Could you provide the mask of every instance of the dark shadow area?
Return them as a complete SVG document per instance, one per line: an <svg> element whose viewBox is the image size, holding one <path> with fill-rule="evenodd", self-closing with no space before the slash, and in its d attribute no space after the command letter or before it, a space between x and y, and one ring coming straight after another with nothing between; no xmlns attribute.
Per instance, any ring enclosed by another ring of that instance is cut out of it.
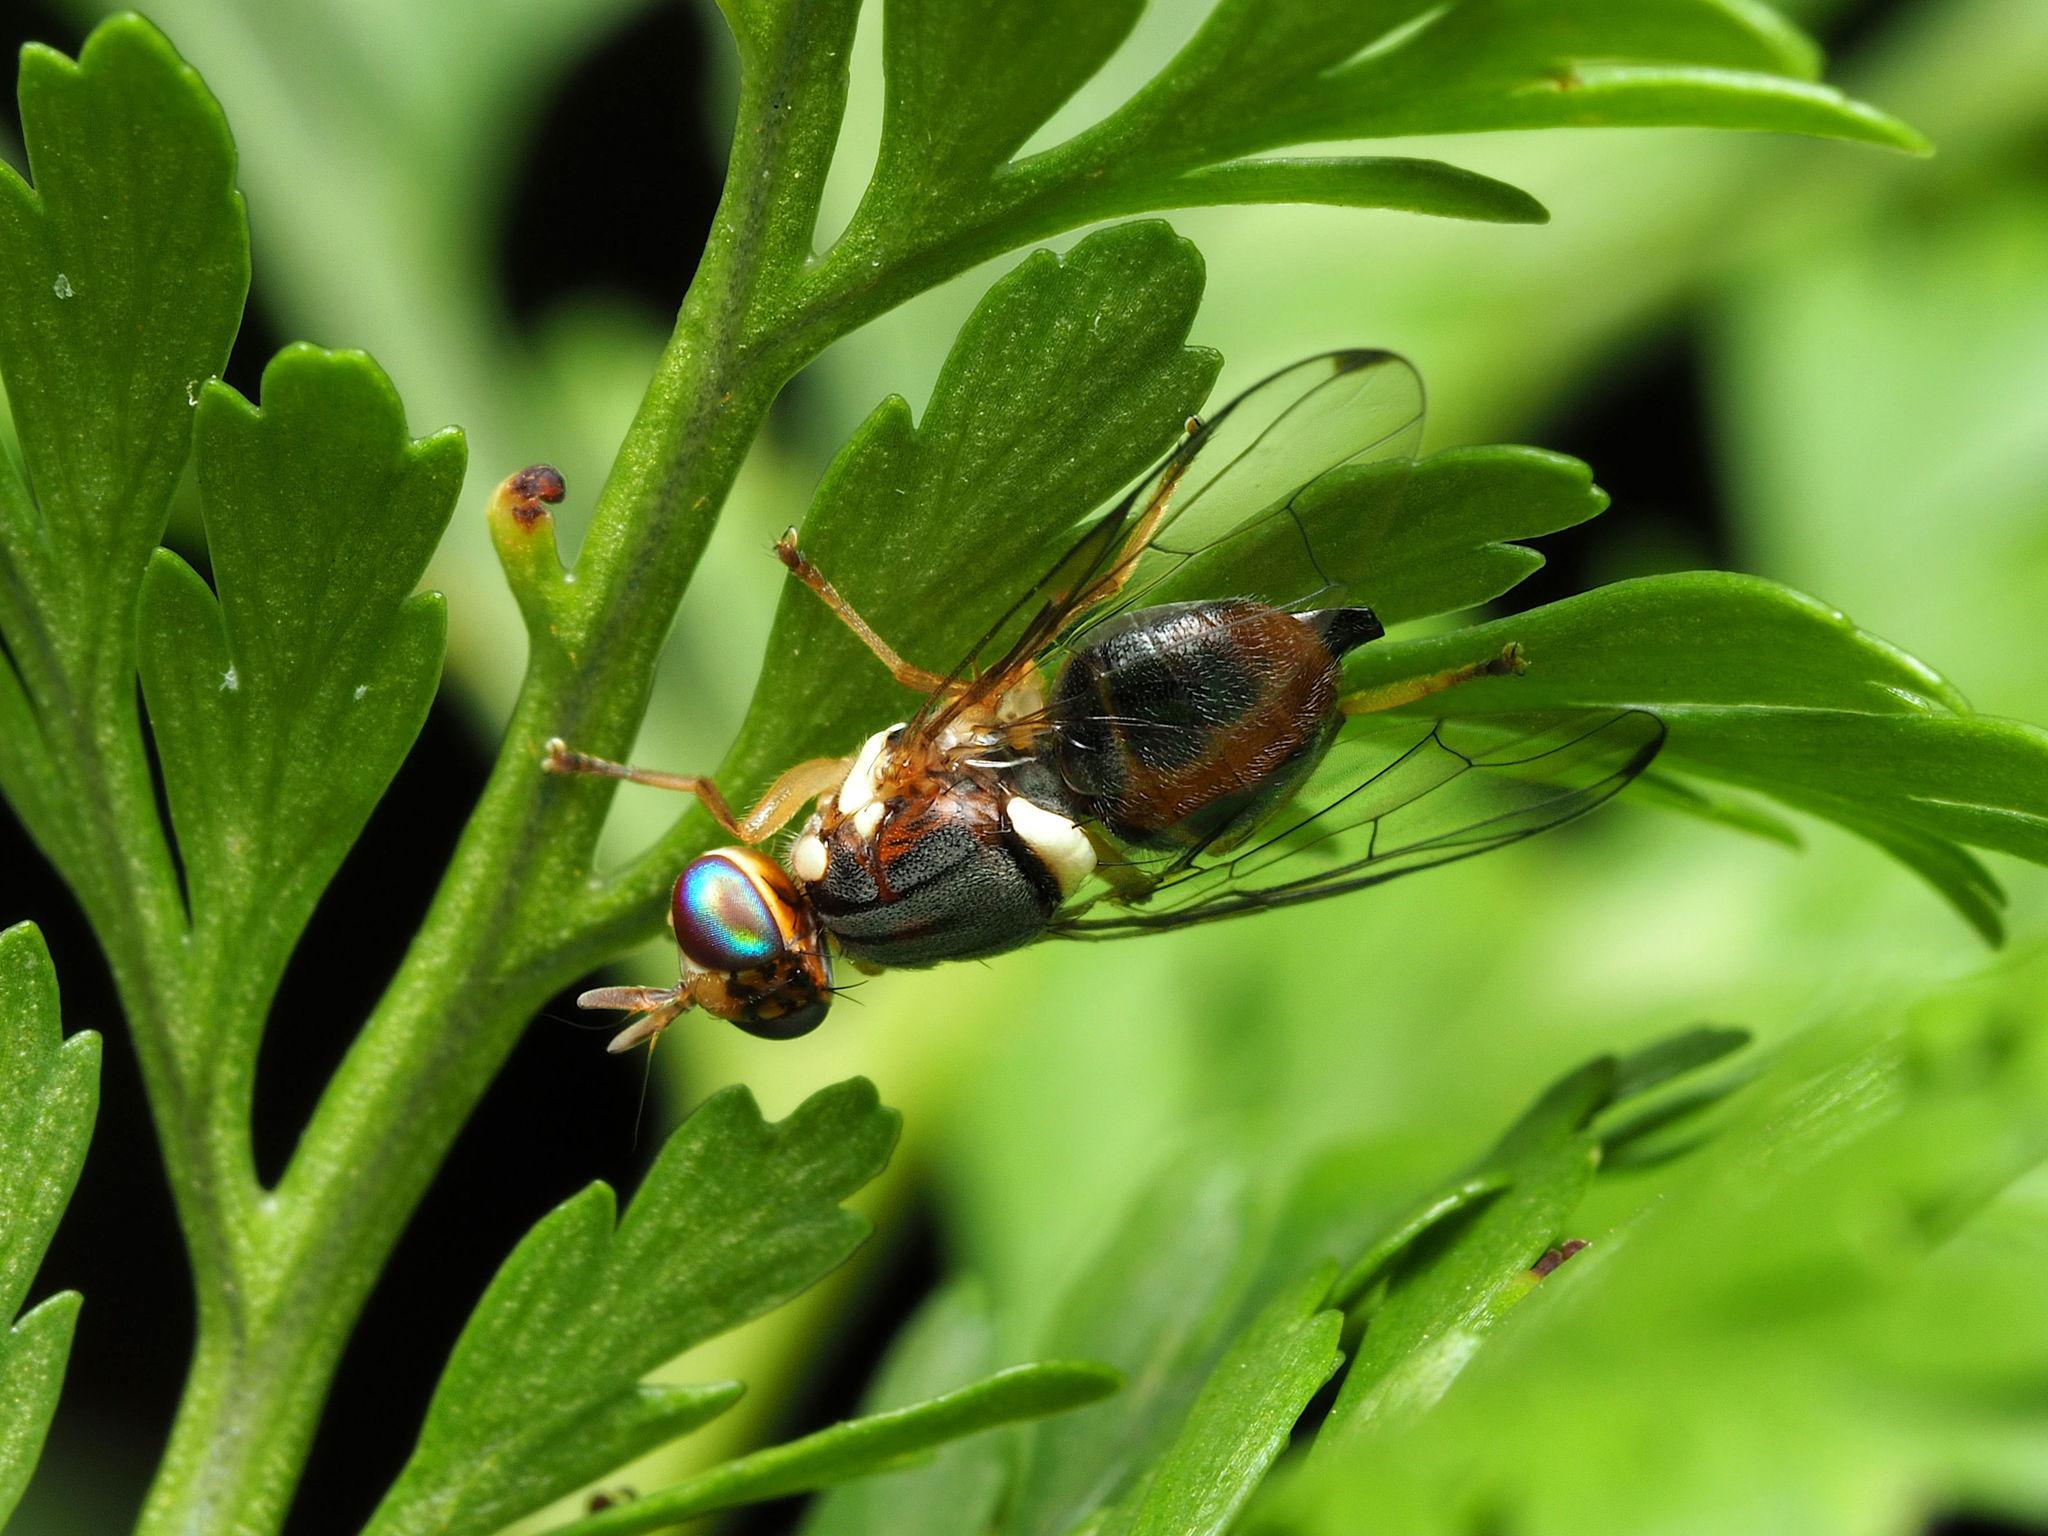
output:
<svg viewBox="0 0 2048 1536"><path fill-rule="evenodd" d="M254 1137L258 1176L268 1185L279 1177L320 1094L401 960L488 772L489 758L452 711L437 709L321 901L285 972L258 1057Z"/></svg>
<svg viewBox="0 0 2048 1536"><path fill-rule="evenodd" d="M1613 365L1561 415L1538 426L1528 440L1585 461L1612 502L1607 512L1579 526L1532 541L1546 557L1546 565L1504 598L1503 608L1519 612L1562 599L1608 581L1660 571L1715 566L1739 569L1710 444L1703 348L1691 333L1680 329L1639 354Z"/></svg>
<svg viewBox="0 0 2048 1536"><path fill-rule="evenodd" d="M14 115L12 84L16 61L23 45L31 42L44 44L75 58L89 29L73 10L39 0L10 0L9 4L0 7L0 59L4 59L9 83L8 98L9 114L6 119L7 137L12 138L19 132L19 118Z"/></svg>
<svg viewBox="0 0 2048 1536"><path fill-rule="evenodd" d="M270 320L265 294L259 273L254 276L242 321L222 378L250 401L260 403L260 386L263 369L288 340Z"/></svg>
<svg viewBox="0 0 2048 1536"><path fill-rule="evenodd" d="M1907 12L1906 0L1849 0L1831 7L1825 16L1807 24L1833 60L1845 59L1867 44L1880 38Z"/></svg>
<svg viewBox="0 0 2048 1536"><path fill-rule="evenodd" d="M717 77L713 48L728 46L710 8L670 4L646 8L618 33L574 63L540 111L538 125L513 178L498 237L499 265L509 311L527 323L567 296L597 292L619 296L662 315L673 315L695 271L723 185L722 153L707 131L706 97Z"/></svg>

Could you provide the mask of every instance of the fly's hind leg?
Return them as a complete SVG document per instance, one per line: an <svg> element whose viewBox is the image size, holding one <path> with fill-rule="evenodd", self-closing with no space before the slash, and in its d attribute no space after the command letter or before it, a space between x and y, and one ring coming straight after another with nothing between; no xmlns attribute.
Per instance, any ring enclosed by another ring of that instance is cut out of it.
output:
<svg viewBox="0 0 2048 1536"><path fill-rule="evenodd" d="M1344 715L1352 716L1380 712L1405 706L1468 681L1486 677L1519 676L1527 669L1521 645L1510 642L1495 656L1485 661L1449 669L1357 692L1340 699L1339 708Z"/></svg>
<svg viewBox="0 0 2048 1536"><path fill-rule="evenodd" d="M796 530L790 527L776 543L775 553L789 571L821 600L838 620L845 625L904 687L929 694L953 690L957 685L953 680L904 660L858 613L798 547Z"/></svg>
<svg viewBox="0 0 2048 1536"><path fill-rule="evenodd" d="M782 773L744 818L736 818L717 784L707 777L633 767L573 750L558 737L545 744L543 769L554 774L605 777L694 795L718 824L739 841L753 846L782 829L808 802L836 788L844 778L850 758L823 758L807 760Z"/></svg>

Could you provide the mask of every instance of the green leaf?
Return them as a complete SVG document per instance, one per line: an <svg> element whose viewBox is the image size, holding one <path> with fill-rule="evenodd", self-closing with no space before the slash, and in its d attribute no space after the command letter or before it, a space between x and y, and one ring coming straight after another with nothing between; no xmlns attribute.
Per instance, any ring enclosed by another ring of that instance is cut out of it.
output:
<svg viewBox="0 0 2048 1536"><path fill-rule="evenodd" d="M2033 365L2048 337L2048 293L2036 279L2048 254L2048 202L2031 183L2015 182L1928 209L1904 208L1788 250L1740 286L1716 361L1717 419L1728 422L1737 511L1760 567L1789 576L1915 639L1969 680L1972 700L1996 713L2033 712L2048 693L2048 655L2027 642L2044 566L2039 509L2048 497L2048 467L2032 447L2048 384ZM1988 938L2003 931L1997 883L1963 850L1891 823L1859 829L1944 889ZM1831 366L1858 337L1883 339L1861 351L1853 371ZM1967 507L1967 524L1947 514Z"/></svg>
<svg viewBox="0 0 2048 1536"><path fill-rule="evenodd" d="M1286 1444L1307 1403L1338 1367L1341 1314L1324 1306L1336 1268L1326 1264L1270 1302L1235 1339L1205 1383L1171 1447L1159 1461L1127 1522L1112 1516L1107 1530L1139 1536L1218 1536L1229 1528Z"/></svg>
<svg viewBox="0 0 2048 1536"><path fill-rule="evenodd" d="M881 615L884 635L908 660L949 670L992 623L1046 572L1071 526L1138 476L1173 440L1204 399L1219 364L1215 354L1182 344L1200 301L1203 269L1194 247L1158 222L1102 230L1062 257L1036 252L991 288L960 331L918 425L900 397L884 401L835 458L800 529L804 550L856 609ZM803 756L848 752L866 732L903 714L911 700L810 592L791 582L778 609L754 706L735 756L770 773Z"/></svg>
<svg viewBox="0 0 2048 1536"><path fill-rule="evenodd" d="M1619 1103L1645 1094L1678 1078L1725 1059L1747 1047L1753 1038L1748 1030L1738 1027L1704 1025L1663 1037L1617 1060L1610 1103Z"/></svg>
<svg viewBox="0 0 2048 1536"><path fill-rule="evenodd" d="M1796 824L1746 796L1721 793L1652 767L1641 775L1629 791L1634 803L1650 803L1773 842L1796 851L1805 845Z"/></svg>
<svg viewBox="0 0 2048 1536"><path fill-rule="evenodd" d="M1710 1147L1659 1173L1659 1191L1522 1306L1431 1414L1384 1426L1371 1443L1317 1450L1304 1484L1288 1491L1289 1531L1343 1532L1358 1508L1420 1536L1472 1531L1506 1508L1529 1536L1672 1529L1676 1510L1689 1530L1788 1530L1846 1536L1919 1524L1930 1510L1961 1508L2038 1521L2048 1499L2037 1458L2048 1343L2033 1296L2048 1225L2038 1172L2048 1154L2048 1060L2038 1031L2005 1024L2015 1005L2033 1010L2043 975L2038 953L2028 964L1917 1009L1911 1024L1882 1016L1843 1020L1794 1039L1732 1107Z"/></svg>
<svg viewBox="0 0 2048 1536"><path fill-rule="evenodd" d="M132 713L134 600L188 450L193 410L201 385L224 365L248 282L246 228L226 125L208 91L147 22L123 16L94 30L76 63L35 44L21 54L20 101L33 188L0 164L0 367L27 482L0 456L0 730L0 780L43 847L90 897L115 902L119 876L89 868L90 855L67 796L84 758L122 738L93 728Z"/></svg>
<svg viewBox="0 0 2048 1536"><path fill-rule="evenodd" d="M1147 94L1173 103L1189 140L1239 153L1291 143L1514 128L1692 123L1816 134L1913 149L1926 147L1910 129L1809 81L1819 62L1810 44L1764 7L1717 0L1568 0L1539 6L1523 0L1468 0L1436 7L1401 2L1353 6L1337 17L1305 0L1226 0Z"/></svg>
<svg viewBox="0 0 2048 1536"><path fill-rule="evenodd" d="M306 920L422 727L438 681L446 618L438 596L411 595L448 520L464 476L463 439L452 429L417 443L407 437L403 409L389 381L366 356L292 346L265 369L260 410L224 384L208 385L198 408L197 449L209 553L219 597L178 557L164 550L154 559L141 597L141 676L186 879L198 958L246 1001L222 1014L256 1026Z"/></svg>
<svg viewBox="0 0 2048 1536"><path fill-rule="evenodd" d="M1145 0L1045 0L1027 7L996 0L889 0L883 12L885 111L874 186L893 203L912 206L988 176L1108 60L1143 12Z"/></svg>
<svg viewBox="0 0 2048 1536"><path fill-rule="evenodd" d="M1659 1040L1617 1061L1615 1093L1591 1126L1602 1170L1644 1166L1669 1160L1699 1145L1708 1133L1698 1125L1700 1118L1754 1080L1755 1068L1746 1063L1712 1081L1691 1081L1700 1070L1742 1052L1753 1038L1748 1031L1737 1027L1703 1025ZM1650 1102L1633 1104L1626 1114L1611 1113L1619 1106L1647 1097ZM1689 1079L1671 1093L1657 1092L1680 1079Z"/></svg>
<svg viewBox="0 0 2048 1536"><path fill-rule="evenodd" d="M58 1403L81 1299L76 1292L62 1292L26 1312L0 1339L0 1522L7 1519L18 1504L35 1469Z"/></svg>
<svg viewBox="0 0 2048 1536"><path fill-rule="evenodd" d="M2007 933L2003 912L2007 900L2003 887L1985 865L1968 850L1933 834L1877 816L1860 816L1845 806L1831 812L1831 819L1875 843L1918 874L1950 900L1958 912L1990 945L2002 944Z"/></svg>
<svg viewBox="0 0 2048 1536"><path fill-rule="evenodd" d="M1729 1100L1755 1077L1754 1069L1743 1068L1724 1075L1721 1079L1662 1096L1624 1116L1603 1118L1598 1127L1602 1171L1647 1167L1671 1161L1701 1145L1712 1132L1698 1123L1709 1112Z"/></svg>
<svg viewBox="0 0 2048 1536"><path fill-rule="evenodd" d="M1337 586L1327 601L1357 600L1369 604L1386 625L1470 608L1499 596L1543 566L1541 553L1510 541L1576 526L1605 510L1608 500L1582 462L1533 448L1485 447L1451 450L1411 464L1392 462L1339 469L1321 479L1294 503L1294 518L1271 518L1240 538L1187 560L1147 598L1163 602L1223 591L1285 603L1299 599L1303 534L1314 547L1317 564Z"/></svg>
<svg viewBox="0 0 2048 1536"><path fill-rule="evenodd" d="M1635 66L1585 62L1563 64L1548 74L1536 67L1486 98L1412 103L1413 121L1429 127L1404 130L1456 132L1555 127L1701 127L1781 133L1840 139L1924 155L1933 147L1913 128L1832 88L1769 74L1695 67ZM1409 118L1397 108L1364 111L1350 118L1363 133L1392 132Z"/></svg>
<svg viewBox="0 0 2048 1536"><path fill-rule="evenodd" d="M55 976L38 931L30 924L21 924L0 932L0 1320L12 1325L0 1338L0 1525L15 1507L35 1467L59 1394L80 1299L74 1292L56 1295L15 1319L78 1177L96 1116L100 1041L91 1031L62 1037Z"/></svg>
<svg viewBox="0 0 2048 1536"><path fill-rule="evenodd" d="M1367 647L1349 676L1366 684L1493 656L1508 640L1522 643L1529 666L1526 676L1464 685L1428 702L1437 713L1479 718L1492 711L1633 707L1654 710L1670 728L1662 767L1736 785L1871 837L1927 877L1980 927L1995 930L1991 877L1953 845L1966 844L2048 863L2048 734L2026 725L1975 716L1947 680L1818 602L1757 578L1702 572L1625 582L1504 620L1437 637Z"/></svg>
<svg viewBox="0 0 2048 1536"><path fill-rule="evenodd" d="M0 1074L0 1195L0 1315L11 1317L19 1309L81 1168L97 1109L99 1037L89 1030L62 1038L56 979L40 935L32 924L20 924L0 932Z"/></svg>
<svg viewBox="0 0 2048 1536"><path fill-rule="evenodd" d="M1529 1270L1556 1238L1586 1193L1597 1165L1597 1145L1582 1134L1595 1112L1612 1101L1620 1073L1613 1058L1598 1058L1553 1085L1479 1164L1499 1169L1505 1188L1454 1221L1436 1225L1400 1259L1318 1440L1318 1450L1349 1441L1384 1419L1409 1417L1433 1406L1468 1362L1482 1340L1526 1289Z"/></svg>
<svg viewBox="0 0 2048 1536"><path fill-rule="evenodd" d="M1450 1219L1479 1205L1506 1186L1509 1175L1500 1167L1488 1167L1462 1177L1432 1195L1392 1225L1355 1259L1331 1286L1330 1304L1347 1309L1362 1299L1396 1261L1430 1231Z"/></svg>
<svg viewBox="0 0 2048 1536"><path fill-rule="evenodd" d="M670 1137L617 1228L611 1190L596 1183L543 1218L506 1260L462 1333L431 1402L418 1446L366 1529L367 1536L483 1536L724 1411L740 1394L738 1384L644 1387L640 1379L675 1355L787 1301L842 1263L865 1238L868 1224L839 1204L882 1169L897 1136L897 1116L877 1104L873 1086L858 1078L818 1092L782 1122L764 1123L750 1093L732 1088L710 1098Z"/></svg>
<svg viewBox="0 0 2048 1536"><path fill-rule="evenodd" d="M1143 181L1112 182L1098 189L1077 186L1064 208L1071 215L1105 219L1148 211L1232 204L1298 203L1399 211L1486 222L1537 224L1548 222L1548 210L1528 192L1491 177L1442 162L1402 157L1292 157L1237 160Z"/></svg>
<svg viewBox="0 0 2048 1536"><path fill-rule="evenodd" d="M1172 1440L1205 1379L1242 1291L1249 1221L1244 1180L1233 1168L1195 1165L1167 1173L1138 1201L1105 1251L1081 1275L1063 1302L1041 1347L1046 1354L1103 1360L1120 1371L1128 1385L1109 1402L1037 1428L1026 1440L1023 1464L1002 1528L1010 1536L1055 1536L1116 1499Z"/></svg>
<svg viewBox="0 0 2048 1536"><path fill-rule="evenodd" d="M1609 1136L1596 1122L1604 1111L1686 1077L1745 1047L1750 1037L1742 1029L1702 1026L1659 1039L1623 1057L1599 1057L1553 1083L1462 1180L1367 1253L1339 1283L1336 1294L1348 1303L1384 1275L1387 1284L1317 1444L1317 1457L1334 1455L1360 1437L1424 1414L1440 1400L1494 1330L1536 1282L1532 1266L1560 1239L1591 1184ZM1717 1101L1727 1089L1704 1089L1700 1104Z"/></svg>
<svg viewBox="0 0 2048 1536"><path fill-rule="evenodd" d="M974 1436L950 1446L920 1467L876 1474L834 1489L812 1504L801 1527L801 1536L979 1536L990 1528L1009 1479L1009 1457L1000 1438ZM979 1286L957 1282L928 1300L896 1339L861 1407L866 1415L908 1407L962 1386L990 1372L995 1360L995 1336L986 1295Z"/></svg>
<svg viewBox="0 0 2048 1536"><path fill-rule="evenodd" d="M1543 217L1533 197L1452 168L1411 161L1269 162L1261 152L1339 140L1538 127L1688 125L1800 133L1925 152L1926 141L1909 127L1814 81L1820 61L1814 44L1764 5L1750 0L1496 0L1371 0L1334 9L1311 0L1222 0L1166 67L1117 111L1051 151L1003 162L1107 56L1129 27L1136 6L1060 2L1050 17L1032 9L1030 26L985 1L955 6L906 1L890 6L885 46L888 96L876 176L836 254L848 285L872 282L889 254L947 270L1090 221L1165 208L1224 202L1307 201L1524 222Z"/></svg>
<svg viewBox="0 0 2048 1536"><path fill-rule="evenodd" d="M125 604L158 537L170 492L186 456L197 391L222 365L236 328L248 279L245 220L233 183L234 154L221 112L197 77L148 23L126 16L94 30L77 63L35 44L22 54L20 96L33 188L0 167L0 364L40 518L9 508L9 555L29 557L23 571L41 597L89 595L125 624Z"/></svg>
<svg viewBox="0 0 2048 1536"><path fill-rule="evenodd" d="M1111 1369L1086 1362L1057 1361L1011 1367L977 1383L926 1402L841 1423L797 1440L740 1458L686 1482L557 1529L556 1536L623 1536L667 1527L677 1521L713 1511L806 1492L889 1469L951 1441L1012 1423L1060 1414L1114 1392L1121 1378Z"/></svg>

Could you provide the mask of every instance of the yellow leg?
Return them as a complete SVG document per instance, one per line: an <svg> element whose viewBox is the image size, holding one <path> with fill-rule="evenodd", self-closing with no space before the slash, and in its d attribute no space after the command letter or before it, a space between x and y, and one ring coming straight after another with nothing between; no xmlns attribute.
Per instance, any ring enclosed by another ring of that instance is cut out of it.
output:
<svg viewBox="0 0 2048 1536"><path fill-rule="evenodd" d="M851 762L846 758L809 759L782 773L743 819L735 818L725 797L710 778L628 766L573 750L558 737L547 742L542 765L547 772L563 775L600 776L694 795L723 830L748 845L756 844L783 828L809 801L838 786Z"/></svg>
<svg viewBox="0 0 2048 1536"><path fill-rule="evenodd" d="M789 571L823 601L828 608L870 651L901 685L917 691L935 693L955 686L948 678L905 661L857 612L798 547L795 528L786 530L775 546L775 553Z"/></svg>
<svg viewBox="0 0 2048 1536"><path fill-rule="evenodd" d="M1527 669L1521 645L1509 642L1498 655L1486 661L1450 669L1361 691L1343 698L1338 705L1344 715L1351 716L1386 711L1410 704L1468 681L1480 678L1520 675Z"/></svg>

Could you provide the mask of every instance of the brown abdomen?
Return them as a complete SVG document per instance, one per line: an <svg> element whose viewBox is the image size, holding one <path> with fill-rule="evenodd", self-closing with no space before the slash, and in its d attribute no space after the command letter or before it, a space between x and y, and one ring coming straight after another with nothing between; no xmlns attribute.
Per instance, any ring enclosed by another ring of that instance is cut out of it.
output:
<svg viewBox="0 0 2048 1536"><path fill-rule="evenodd" d="M1225 845L1254 827L1298 786L1326 751L1338 727L1339 657L1380 630L1367 609L1341 609L1300 616L1243 599L1169 605L1136 612L1102 626L1063 668L1051 701L1048 758L1083 809L1124 842L1145 846Z"/></svg>

